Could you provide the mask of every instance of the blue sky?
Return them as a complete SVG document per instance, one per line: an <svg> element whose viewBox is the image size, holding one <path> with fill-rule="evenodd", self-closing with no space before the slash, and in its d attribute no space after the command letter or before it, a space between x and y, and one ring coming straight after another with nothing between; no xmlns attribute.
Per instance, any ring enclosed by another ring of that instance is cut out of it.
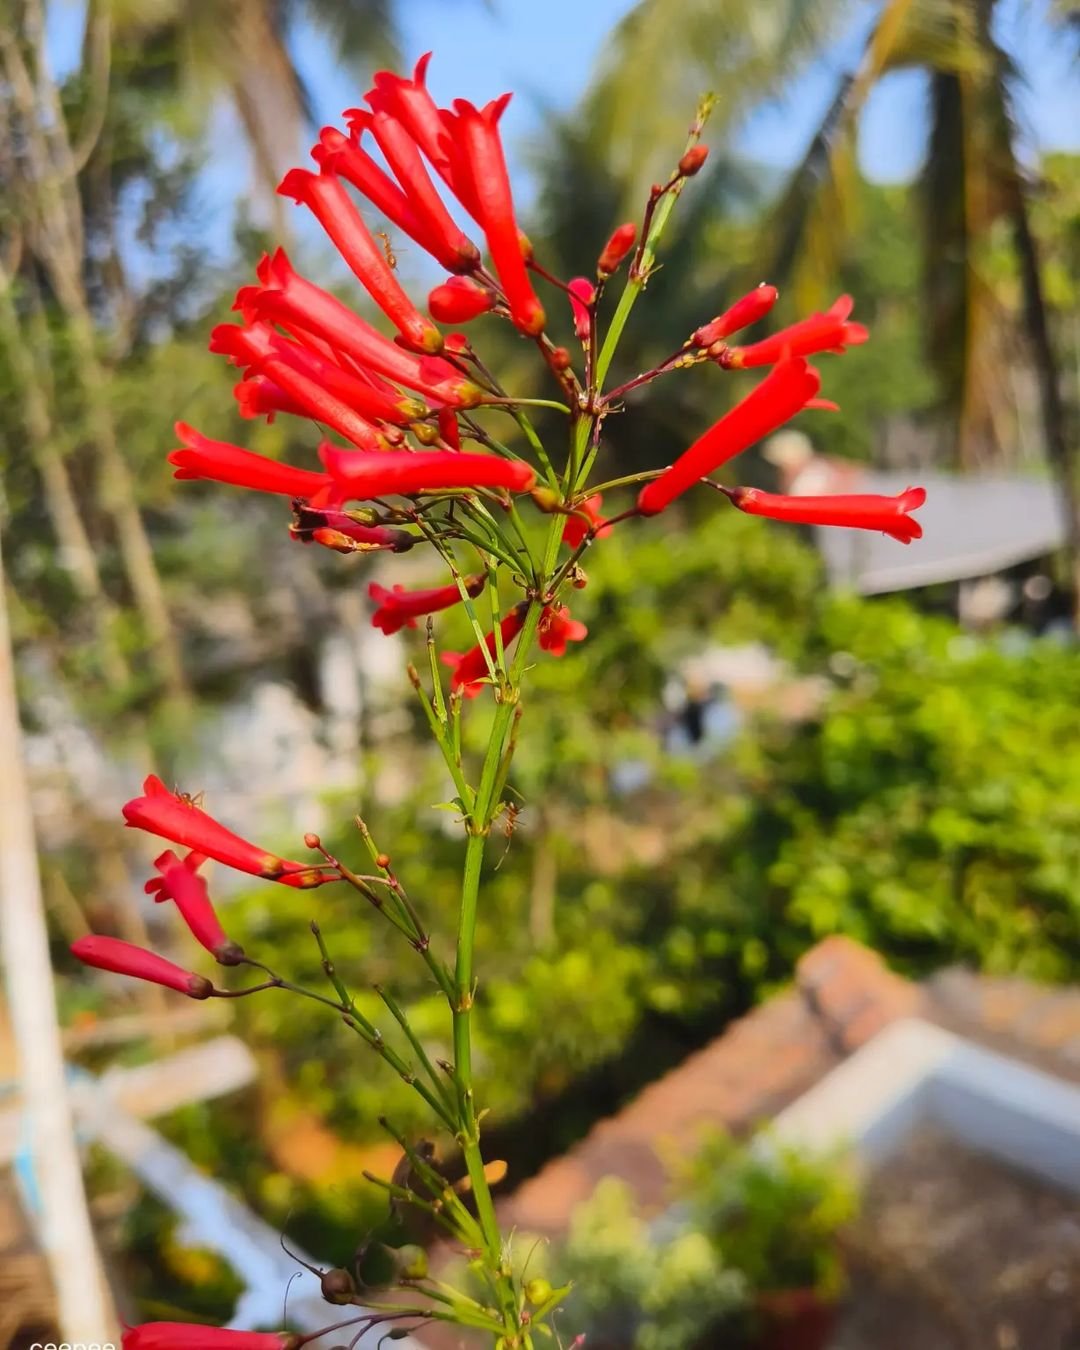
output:
<svg viewBox="0 0 1080 1350"><path fill-rule="evenodd" d="M477 0L402 0L404 52L409 64L426 49L436 53L429 81L437 98L446 99L465 92L477 101L513 88L518 93L504 124L509 138L531 136L541 128L540 96L562 109L572 106L585 87L607 35L634 0L493 0L489 7ZM1046 0L1000 0L1001 37L1017 56L1028 83L1022 108L1030 148L1080 150L1080 94L1068 51L1046 23ZM782 100L757 112L738 133L739 148L751 157L782 168L797 161L835 88L838 76L855 64L871 6L864 6L845 38L788 90ZM907 180L917 170L922 136L922 81L917 74L899 73L888 78L872 96L862 128L860 153L863 171L879 182ZM308 35L301 43L301 59L320 91L326 115L332 117L357 96L348 76L333 67L318 40Z"/></svg>
<svg viewBox="0 0 1080 1350"><path fill-rule="evenodd" d="M463 94L479 102L511 88L516 93L503 124L515 163L514 146L542 134L544 105L569 110L584 91L606 38L634 0L452 0L398 0L406 67L427 49L435 52L429 83L441 103ZM1080 150L1080 96L1069 52L1046 21L1047 0L999 0L1000 35L1017 60L1026 80L1021 109L1028 155L1055 149ZM855 65L874 5L864 0L846 34L771 105L757 109L735 133L737 148L747 157L781 169L798 161L842 74ZM917 171L924 132L922 76L898 72L882 82L872 95L860 128L860 162L867 176L878 182L906 181ZM212 143L223 147L208 164L200 186L209 247L227 247L233 210L250 183L238 132L225 116ZM326 121L337 121L342 109L357 102L367 86L333 59L319 33L304 31L299 37L296 56ZM49 12L53 60L61 72L75 59L81 34L81 0L53 0ZM519 201L527 205L530 193L527 179L514 183Z"/></svg>

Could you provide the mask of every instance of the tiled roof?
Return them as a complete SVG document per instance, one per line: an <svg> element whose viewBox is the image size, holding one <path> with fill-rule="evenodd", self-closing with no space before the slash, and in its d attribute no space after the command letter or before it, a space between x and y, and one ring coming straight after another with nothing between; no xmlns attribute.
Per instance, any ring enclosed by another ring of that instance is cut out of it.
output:
<svg viewBox="0 0 1080 1350"><path fill-rule="evenodd" d="M705 1125L721 1125L739 1132L770 1118L894 1018L914 1013L923 999L919 988L889 971L877 955L848 938L828 937L803 957L797 971L796 988L765 1003L731 1025L722 1035L644 1090L618 1114L598 1123L582 1141L527 1181L499 1205L503 1227L547 1234L562 1232L574 1207L590 1195L601 1177L613 1174L628 1182L644 1210L662 1207L666 1198L667 1156L692 1149Z"/></svg>
<svg viewBox="0 0 1080 1350"><path fill-rule="evenodd" d="M666 1158L692 1148L702 1127L709 1123L740 1132L769 1119L894 1019L917 1015L1067 1078L1080 1079L1080 988L1049 988L1016 978L982 976L958 969L945 970L919 986L890 971L876 953L846 937L829 936L799 961L793 988L764 1003L728 1027L722 1035L645 1089L619 1113L596 1124L584 1139L497 1204L502 1228L555 1236L564 1231L574 1207L589 1196L602 1176L617 1175L631 1187L644 1213L661 1209L667 1200ZM469 1343L447 1328L430 1329L419 1338L434 1350L457 1350Z"/></svg>

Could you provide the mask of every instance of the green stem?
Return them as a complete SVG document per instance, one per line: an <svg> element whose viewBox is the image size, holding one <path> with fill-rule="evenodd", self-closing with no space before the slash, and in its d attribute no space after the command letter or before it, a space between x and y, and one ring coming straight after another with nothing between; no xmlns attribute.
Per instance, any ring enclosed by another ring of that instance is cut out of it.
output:
<svg viewBox="0 0 1080 1350"><path fill-rule="evenodd" d="M539 460L550 485L554 488L558 483L558 478L546 449L539 437L529 418L518 409L506 409L514 418L523 434Z"/></svg>
<svg viewBox="0 0 1080 1350"><path fill-rule="evenodd" d="M484 1171L473 1086L471 1017L474 995L474 953L480 882L486 841L497 805L497 788L512 730L517 702L517 688L535 638L543 606L539 600L532 601L517 643L513 662L496 711L469 821L462 884L455 973L456 1001L452 1008L455 1073L459 1091L461 1127L458 1137L475 1200L477 1215L483 1232L487 1261L508 1334L517 1335L519 1318L516 1298L511 1281L503 1276L502 1242L490 1189ZM562 527L562 520L556 516L550 525L543 574L549 573L557 556Z"/></svg>
<svg viewBox="0 0 1080 1350"><path fill-rule="evenodd" d="M404 1010L393 996L378 983L372 986L403 1031L420 1063L428 1075L440 1100L444 1101L447 1111L452 1114L455 1105L447 1098L445 1079L440 1076L412 1027Z"/></svg>
<svg viewBox="0 0 1080 1350"><path fill-rule="evenodd" d="M663 232L675 203L687 180L680 177L670 183L657 201L654 196L655 207L648 221L648 230L632 265L629 276L606 334L597 362L595 378L596 393L602 392L604 381L627 321L636 301L646 285L655 260L655 248ZM699 109L698 118L687 141L687 150L699 140L703 123L712 105L709 99Z"/></svg>

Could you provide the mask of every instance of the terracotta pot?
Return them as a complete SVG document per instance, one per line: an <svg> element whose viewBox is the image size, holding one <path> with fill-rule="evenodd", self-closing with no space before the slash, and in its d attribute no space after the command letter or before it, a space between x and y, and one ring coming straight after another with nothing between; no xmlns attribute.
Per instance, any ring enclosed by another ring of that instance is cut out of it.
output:
<svg viewBox="0 0 1080 1350"><path fill-rule="evenodd" d="M756 1302L760 1329L755 1350L826 1350L836 1323L837 1305L835 1301L823 1299L813 1288L769 1291L758 1295Z"/></svg>

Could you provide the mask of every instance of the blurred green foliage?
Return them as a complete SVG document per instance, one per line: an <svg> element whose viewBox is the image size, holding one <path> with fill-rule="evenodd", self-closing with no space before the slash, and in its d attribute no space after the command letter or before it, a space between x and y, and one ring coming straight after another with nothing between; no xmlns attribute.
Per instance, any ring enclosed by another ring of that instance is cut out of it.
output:
<svg viewBox="0 0 1080 1350"><path fill-rule="evenodd" d="M815 556L792 532L723 511L667 533L619 530L589 558L590 585L572 599L591 636L561 662L541 656L529 679L523 735L512 783L524 807L512 840L493 839L483 889L477 1066L494 1136L529 1167L567 1144L623 1093L664 1067L664 1036L676 1035L684 1050L789 977L797 956L825 933L848 932L915 977L950 961L1050 980L1074 979L1080 966L1080 759L1075 711L1080 694L1080 660L1074 650L1008 633L977 639L901 600L833 597L823 588ZM433 1058L450 1056L446 1015L421 963L353 892L341 887L302 893L263 887L228 907L227 925L250 951L290 977L318 988L323 978L305 920L317 915L336 964L388 1037L396 1030L370 986L385 983L402 999ZM349 1141L377 1141L383 1112L416 1134L430 1128L417 1098L321 1007L271 994L236 1006L242 1030L273 1070L272 1111L308 1111ZM681 664L712 645L762 640L789 663L781 686L806 693L801 721L779 715L784 698L766 698L732 745L708 755L664 751L659 728L661 689ZM413 743L407 750L416 792L390 809L373 800L338 802L343 822L359 807L428 922L438 951L451 950L459 855L455 813L429 809L447 795L439 766ZM217 1126L217 1108L180 1135L209 1166L246 1175L250 1191L282 1215L298 1197L294 1187L263 1185L255 1153L238 1165L234 1131ZM365 1201L345 1168L329 1183L300 1184L301 1206L324 1204L343 1241L382 1201ZM652 773L647 786L620 796L611 775L632 758ZM327 844L346 859L363 856L355 828L347 823ZM438 640L451 648L467 640L458 615L448 615ZM595 1082L601 1066L632 1060L631 1075ZM487 716L479 701L470 710L477 745Z"/></svg>
<svg viewBox="0 0 1080 1350"><path fill-rule="evenodd" d="M858 1214L859 1194L848 1161L841 1155L813 1155L762 1137L740 1144L718 1130L705 1134L696 1153L677 1170L675 1207L649 1221L639 1214L630 1187L615 1177L602 1178L591 1197L574 1211L566 1238L547 1259L555 1278L573 1278L574 1289L562 1316L563 1326L574 1333L586 1330L589 1345L604 1350L702 1350L718 1344L732 1347L756 1344L756 1300L786 1291L811 1291L825 1302L837 1298L844 1284L839 1236ZM518 1247L531 1250L525 1238Z"/></svg>
<svg viewBox="0 0 1080 1350"><path fill-rule="evenodd" d="M557 1272L572 1272L574 1291L561 1316L562 1325L576 1333L586 1328L588 1344L602 1350L633 1346L634 1350L683 1350L706 1341L701 1339L743 1308L749 1291L745 1280L701 1230L659 1233L637 1214L629 1189L615 1177L602 1179L591 1198L575 1211L566 1241L553 1259Z"/></svg>
<svg viewBox="0 0 1080 1350"><path fill-rule="evenodd" d="M679 1179L692 1231L703 1233L725 1264L741 1274L753 1295L812 1288L822 1298L832 1299L839 1295L845 1278L837 1237L859 1212L858 1190L850 1166L842 1156L820 1156L762 1137L747 1145L717 1130L707 1136Z"/></svg>

